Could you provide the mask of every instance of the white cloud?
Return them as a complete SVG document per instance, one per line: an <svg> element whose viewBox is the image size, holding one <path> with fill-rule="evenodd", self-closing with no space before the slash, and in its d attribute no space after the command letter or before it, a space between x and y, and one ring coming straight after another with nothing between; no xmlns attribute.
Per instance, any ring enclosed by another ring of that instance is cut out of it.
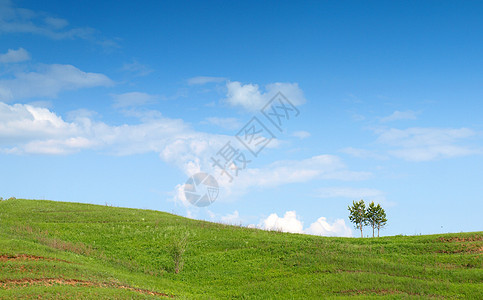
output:
<svg viewBox="0 0 483 300"><path fill-rule="evenodd" d="M373 174L366 172L349 171L337 156L327 155L322 155L300 160L278 161L259 168L251 168L249 164L247 169L240 170L238 176L234 175L234 170L227 168L227 171L233 175L232 180L218 168L213 166L213 162L209 159L231 138L227 136L217 136L213 135L200 138L178 139L165 147L161 154L162 160L176 164L185 174L190 175L201 171L211 173L218 182L221 190L216 201L229 202L255 189L275 188L282 185L307 182L313 180L328 179L346 181L366 180ZM185 204L184 196L172 199Z"/></svg>
<svg viewBox="0 0 483 300"><path fill-rule="evenodd" d="M238 211L236 209L232 214L228 214L226 215L221 217L221 222L225 223L226 224L237 225L242 223L242 219L241 219Z"/></svg>
<svg viewBox="0 0 483 300"><path fill-rule="evenodd" d="M227 97L226 101L233 106L240 106L246 109L251 111L259 109L265 104L265 97L263 97L259 89L258 85L254 84L249 84L243 85L239 82L227 82Z"/></svg>
<svg viewBox="0 0 483 300"><path fill-rule="evenodd" d="M238 119L234 118L224 118L214 117L210 117L205 119L205 123L213 124L222 128L232 130L239 129L243 126L242 125Z"/></svg>
<svg viewBox="0 0 483 300"><path fill-rule="evenodd" d="M210 173L213 168L210 159L230 138L229 136L218 135L191 131L185 130L187 131L172 136L168 143L160 150L160 157L165 161L175 165L187 175L187 176L202 171ZM222 183L223 178L217 180Z"/></svg>
<svg viewBox="0 0 483 300"><path fill-rule="evenodd" d="M239 107L249 111L255 111L261 109L277 92L281 92L294 106L300 105L306 102L302 91L299 87L297 83L274 83L266 85L265 92L260 91L258 84L246 84L244 85L236 81L230 81L226 83L227 93L225 101L232 106Z"/></svg>
<svg viewBox="0 0 483 300"><path fill-rule="evenodd" d="M186 197L184 190L184 184L177 184L175 188L173 197L169 200L176 204L180 204L186 208L187 208L187 212L192 212L188 209L193 207ZM191 218L191 216L186 216L189 218Z"/></svg>
<svg viewBox="0 0 483 300"><path fill-rule="evenodd" d="M113 81L103 74L97 73L89 73L82 71L71 65L64 65L55 64L51 65L39 65L36 71L28 72L16 72L13 79L6 79L0 80L0 101L9 101L17 99L36 97L56 97L61 91L100 86L109 86L113 84Z"/></svg>
<svg viewBox="0 0 483 300"><path fill-rule="evenodd" d="M336 219L331 225L325 217L320 217L317 221L311 224L310 227L305 230L305 233L314 235L327 236L348 237L352 237L352 232L351 228L346 225L344 219Z"/></svg>
<svg viewBox="0 0 483 300"><path fill-rule="evenodd" d="M389 150L389 154L410 161L427 161L437 159L471 155L474 154L481 154L481 150L474 149L466 145L461 145L462 142L476 136L476 132L467 128L454 129L450 128L418 128L398 129L392 128L377 131L379 132L378 142L394 148Z"/></svg>
<svg viewBox="0 0 483 300"><path fill-rule="evenodd" d="M155 101L158 97L154 95L146 94L148 93L136 92L127 92L129 93L117 94L111 94L115 101L114 102L114 107L121 108L123 108L135 106L140 106L154 103Z"/></svg>
<svg viewBox="0 0 483 300"><path fill-rule="evenodd" d="M283 217L279 217L276 213L269 215L269 217L262 221L261 228L267 230L272 230L285 232L296 233L303 233L303 223L298 219L295 211L287 211Z"/></svg>
<svg viewBox="0 0 483 300"><path fill-rule="evenodd" d="M91 147L96 146L96 142L83 137L71 137L62 140L56 139L36 141L33 141L26 144L23 149L23 152L29 153L42 154L53 154L51 155L65 154L80 151L78 150L93 148Z"/></svg>
<svg viewBox="0 0 483 300"><path fill-rule="evenodd" d="M164 118L158 113L149 118L143 118L140 124L111 126L105 123L94 120L92 112L84 110L68 113L70 121L66 121L60 116L46 108L20 104L10 105L0 102L0 151L7 153L68 154L87 149L93 149L119 155L126 155L151 152L158 152L162 160L179 168L188 176L200 171L211 172L217 179L227 200L256 188L271 188L286 184L305 182L315 179L362 180L369 177L370 173L349 171L338 157L329 155L321 155L301 160L278 161L261 168L250 168L240 171L239 175L231 183L228 177L221 174L219 169L214 167L210 159L230 140L235 146L241 148L230 136L197 132L181 120ZM183 185L178 185L175 197L180 202L187 204L182 191Z"/></svg>
<svg viewBox="0 0 483 300"><path fill-rule="evenodd" d="M240 215L237 209L232 213L228 213L224 215L219 214L214 212L207 209L206 212L208 214L209 218L212 222L217 222L230 225L241 225L243 224L243 220L240 216Z"/></svg>
<svg viewBox="0 0 483 300"><path fill-rule="evenodd" d="M265 219L261 221L260 229L271 230L294 233L303 233L324 236L331 236L352 237L352 230L346 225L344 219L336 219L331 225L325 217L321 217L304 230L303 222L297 217L296 211L287 211L283 217L279 217L275 212Z"/></svg>
<svg viewBox="0 0 483 300"><path fill-rule="evenodd" d="M75 125L66 123L59 117L45 108L34 107L29 105L16 104L11 106L4 103L0 102L0 146L11 143L17 146L20 143L27 142L36 139L42 139L47 140L54 136L61 137L70 137L76 130Z"/></svg>
<svg viewBox="0 0 483 300"><path fill-rule="evenodd" d="M21 48L17 50L10 49L4 54L0 54L0 63L15 63L30 60L30 55L25 49Z"/></svg>
<svg viewBox="0 0 483 300"><path fill-rule="evenodd" d="M383 118L381 118L381 122L385 123L388 122L400 120L412 120L416 119L419 112L409 110L407 111L396 111L394 112L390 115Z"/></svg>
<svg viewBox="0 0 483 300"><path fill-rule="evenodd" d="M273 188L287 184L302 183L318 179L328 179L346 181L364 180L370 177L372 173L364 172L359 172L348 170L338 157L330 155L321 155L302 160L278 161L260 168L249 168L239 171L238 176L234 176L234 170L227 169L233 176L232 180L218 168L213 166L213 162L209 159L229 140L229 136L204 136L200 133L198 138L193 137L187 138L178 138L174 140L163 149L160 154L162 159L177 166L188 176L201 171L209 173L214 176L220 187L220 192L216 201L229 202L257 188ZM189 205L182 193L183 185L178 185L173 201Z"/></svg>
<svg viewBox="0 0 483 300"><path fill-rule="evenodd" d="M192 141L198 139L215 140L208 135L203 137L192 129L181 120L164 118L154 118L138 124L132 125L125 124L117 126L111 126L104 123L93 121L91 113L82 111L69 114L72 120L68 122L48 109L29 105L18 104L10 105L0 102L0 148L3 152L18 153L66 154L86 149L97 149L109 151L114 154L123 155L151 152L157 152L162 153L179 140ZM180 160L189 158L180 156ZM172 159L168 155L166 159Z"/></svg>
<svg viewBox="0 0 483 300"><path fill-rule="evenodd" d="M191 85L202 85L210 83L219 83L227 80L225 79L227 78L219 77L200 76L196 77L190 78L188 80L188 84Z"/></svg>
<svg viewBox="0 0 483 300"><path fill-rule="evenodd" d="M268 165L258 168L251 167L249 162L246 169L240 170L237 177L234 170L227 167L226 171L234 177L231 178L214 165L210 157L216 157L216 153L229 141L236 149L243 149L231 136L207 134L198 132L197 134L186 134L173 137L167 145L161 150L160 155L163 160L175 165L188 176L201 171L209 173L215 177L220 187L220 193L216 201L232 201L252 190L258 188L274 188L281 185L306 182L316 179L329 179L346 181L365 180L372 175L367 172L349 171L342 161L337 156L327 155L322 155L300 160L277 161ZM177 191L173 200L178 202L186 203Z"/></svg>
<svg viewBox="0 0 483 300"><path fill-rule="evenodd" d="M298 106L304 104L306 101L304 94L302 90L297 83L280 83L276 82L278 83L273 83L266 85L266 93L264 94L267 98L267 101L271 99L276 93L281 92L293 105Z"/></svg>
<svg viewBox="0 0 483 300"><path fill-rule="evenodd" d="M300 139L305 139L311 136L311 134L309 132L305 131L297 131L292 133L292 136L296 137Z"/></svg>

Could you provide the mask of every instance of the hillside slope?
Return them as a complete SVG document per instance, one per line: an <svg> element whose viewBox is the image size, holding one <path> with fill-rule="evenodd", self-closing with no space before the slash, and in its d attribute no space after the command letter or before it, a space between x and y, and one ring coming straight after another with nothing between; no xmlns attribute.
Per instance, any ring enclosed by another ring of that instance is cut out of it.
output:
<svg viewBox="0 0 483 300"><path fill-rule="evenodd" d="M374 297L434 297L483 299L483 232L421 236L404 236L360 239L352 238L332 238L264 231L188 219L162 212L63 202L28 200L0 201L0 299L22 298L77 299L82 298L107 299L212 298L324 298L345 296ZM176 274L173 256L177 252L184 259L184 268Z"/></svg>

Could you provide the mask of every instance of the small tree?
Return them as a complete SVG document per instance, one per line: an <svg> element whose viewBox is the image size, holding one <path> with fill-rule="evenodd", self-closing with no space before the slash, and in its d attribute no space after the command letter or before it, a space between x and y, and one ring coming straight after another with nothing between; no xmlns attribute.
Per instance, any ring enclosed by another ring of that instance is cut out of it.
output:
<svg viewBox="0 0 483 300"><path fill-rule="evenodd" d="M373 233L373 238L375 235L375 228L377 227L378 217L378 209L376 208L380 207L378 203L377 207L374 202L371 202L367 208L366 212L366 216L368 224L372 227Z"/></svg>
<svg viewBox="0 0 483 300"><path fill-rule="evenodd" d="M378 238L380 229L384 227L386 225L387 221L385 210L378 204L376 207L376 223L375 223L378 230Z"/></svg>
<svg viewBox="0 0 483 300"><path fill-rule="evenodd" d="M357 202L353 201L353 205L348 207L349 213L350 211L349 220L354 224L356 228L360 229L361 233L361 237L363 237L363 226L367 225L368 224L365 207L365 204L363 200L361 200Z"/></svg>
<svg viewBox="0 0 483 300"><path fill-rule="evenodd" d="M177 275L183 268L184 264L184 253L186 249L188 242L189 232L183 232L179 234L177 234L172 236L172 239L171 244L169 249L171 257L173 258L174 266L174 271Z"/></svg>

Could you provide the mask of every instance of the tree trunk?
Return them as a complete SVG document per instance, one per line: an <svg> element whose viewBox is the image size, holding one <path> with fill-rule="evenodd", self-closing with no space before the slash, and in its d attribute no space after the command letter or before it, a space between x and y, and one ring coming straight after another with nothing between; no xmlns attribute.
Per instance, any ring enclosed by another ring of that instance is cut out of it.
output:
<svg viewBox="0 0 483 300"><path fill-rule="evenodd" d="M362 224L360 224L361 238L363 238L363 229Z"/></svg>
<svg viewBox="0 0 483 300"><path fill-rule="evenodd" d="M375 236L375 226L371 227L373 228L373 239Z"/></svg>
<svg viewBox="0 0 483 300"><path fill-rule="evenodd" d="M380 228L378 226L378 238L379 236L379 232Z"/></svg>

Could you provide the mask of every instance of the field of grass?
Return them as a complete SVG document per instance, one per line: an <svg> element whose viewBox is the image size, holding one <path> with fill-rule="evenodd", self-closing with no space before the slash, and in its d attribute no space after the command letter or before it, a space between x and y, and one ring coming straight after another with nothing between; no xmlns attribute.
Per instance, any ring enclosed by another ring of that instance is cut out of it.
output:
<svg viewBox="0 0 483 300"><path fill-rule="evenodd" d="M483 299L483 232L417 236L404 236L373 238L333 238L265 231L188 219L162 212L85 204L30 200L9 200L0 202L0 299L30 298L35 299L154 299L175 297L179 299L250 298L316 299L355 296L361 298L460 298ZM173 253L181 255L184 266L179 273L175 272Z"/></svg>

